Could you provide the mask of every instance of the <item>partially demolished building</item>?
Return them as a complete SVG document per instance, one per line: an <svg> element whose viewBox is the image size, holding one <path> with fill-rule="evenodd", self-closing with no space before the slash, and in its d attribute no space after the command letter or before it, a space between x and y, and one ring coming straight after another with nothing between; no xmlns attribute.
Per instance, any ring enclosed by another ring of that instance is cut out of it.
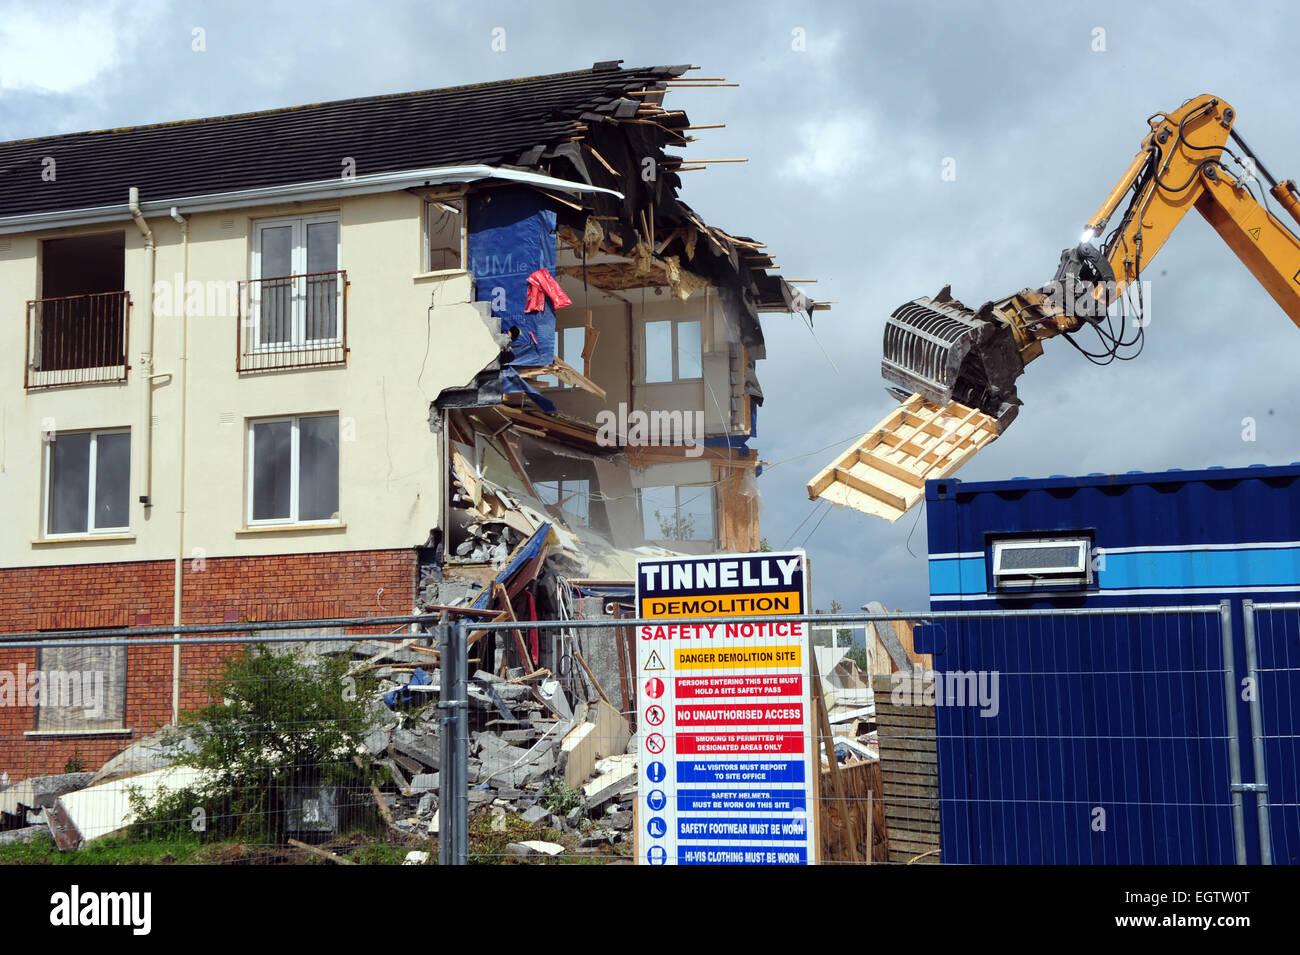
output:
<svg viewBox="0 0 1300 955"><path fill-rule="evenodd" d="M765 356L760 314L819 308L779 275L762 244L707 224L678 197L684 174L709 164L681 156L697 128L665 99L672 88L710 84L684 66L623 69L616 60L575 73L0 144L0 288L14 320L3 324L3 464L0 468L0 632L362 616L431 608L475 616L526 619L616 611L640 554L757 549L759 463L754 445L762 397L755 367ZM0 669L107 672L110 686L99 712L18 696L0 710L0 767L15 778L60 770L72 759L93 769L128 743L176 719L200 699L192 675L213 660L210 647L2 651ZM504 661L530 670L553 662L547 640L521 629Z"/></svg>

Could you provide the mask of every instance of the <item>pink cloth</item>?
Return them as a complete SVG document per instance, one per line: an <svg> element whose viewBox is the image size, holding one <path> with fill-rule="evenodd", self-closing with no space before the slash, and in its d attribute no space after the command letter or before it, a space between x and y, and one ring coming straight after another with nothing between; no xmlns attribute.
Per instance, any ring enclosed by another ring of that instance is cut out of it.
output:
<svg viewBox="0 0 1300 955"><path fill-rule="evenodd" d="M570 306L572 302L549 271L543 268L536 271L527 278L527 291L525 313L543 312L545 304L545 297L549 296L556 308Z"/></svg>

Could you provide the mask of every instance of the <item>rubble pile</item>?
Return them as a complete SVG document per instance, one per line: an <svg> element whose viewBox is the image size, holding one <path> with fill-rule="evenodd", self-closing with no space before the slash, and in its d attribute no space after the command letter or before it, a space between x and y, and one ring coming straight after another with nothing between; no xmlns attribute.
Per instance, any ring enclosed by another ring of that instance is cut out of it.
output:
<svg viewBox="0 0 1300 955"><path fill-rule="evenodd" d="M471 728L468 766L470 815L488 814L491 829L505 833L510 815L529 827L568 834L581 849L615 845L631 837L636 776L636 758L628 724L613 706L601 699L571 705L563 688L546 670L526 675L522 668L510 668L503 676L478 669L467 684ZM409 649L386 653L386 665L378 669L385 698L393 709L386 720L365 738L364 747L373 762L387 769L390 783L380 797L393 828L403 834L422 837L439 832L440 714L437 705L438 676L420 667L415 671L399 670L400 661L415 656ZM521 857L556 854L546 847L557 844L531 841L510 844L507 855Z"/></svg>
<svg viewBox="0 0 1300 955"><path fill-rule="evenodd" d="M507 857L551 856L568 849L609 847L632 838L637 758L627 719L594 687L568 680L569 690L545 668L532 672L503 666L495 673L477 669L468 682L470 816L487 815L490 830L524 834L526 829L559 834L566 844L529 839L507 845ZM383 822L400 835L424 838L438 834L441 764L438 651L423 644L431 635L414 634L401 639L322 639L303 646L308 654L348 656L350 675L369 674L378 679L370 726L355 757L358 763L381 769L370 795ZM177 753L192 744L184 734L169 728L126 748L96 773L74 773L28 779L0 789L0 845L29 840L47 832L64 851L127 828L136 820L132 807L102 800L121 797L127 786L182 771L172 763ZM290 829L303 838L327 838L335 832L337 794L318 791L311 797L331 806L328 825ZM84 807L62 801L65 796L98 794L111 789L114 793L96 797L111 819L89 828ZM591 696L570 701L570 694Z"/></svg>
<svg viewBox="0 0 1300 955"><path fill-rule="evenodd" d="M49 834L47 809L54 806L61 795L79 790L89 785L94 774L89 772L75 772L27 778L12 785L0 786L0 845L28 842L42 833Z"/></svg>

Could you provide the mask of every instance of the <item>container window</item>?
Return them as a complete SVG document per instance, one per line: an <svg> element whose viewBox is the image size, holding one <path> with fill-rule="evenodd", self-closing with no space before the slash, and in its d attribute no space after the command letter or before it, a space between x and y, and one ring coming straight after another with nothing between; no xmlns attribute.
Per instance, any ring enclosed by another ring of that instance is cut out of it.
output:
<svg viewBox="0 0 1300 955"><path fill-rule="evenodd" d="M1087 537L1072 538L999 540L993 542L991 551L992 577L995 588L1050 588L1065 589L1086 586L1092 582L1092 571L1089 557L1091 542Z"/></svg>

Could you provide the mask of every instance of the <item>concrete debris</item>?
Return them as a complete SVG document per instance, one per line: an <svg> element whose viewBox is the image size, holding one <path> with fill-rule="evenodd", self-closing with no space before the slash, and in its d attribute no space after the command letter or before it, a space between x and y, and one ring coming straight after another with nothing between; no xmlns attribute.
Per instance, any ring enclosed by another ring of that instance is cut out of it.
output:
<svg viewBox="0 0 1300 955"><path fill-rule="evenodd" d="M597 760L594 766L595 773L602 775L621 767L630 767L635 769L637 761L635 754L622 754L620 755L607 757Z"/></svg>
<svg viewBox="0 0 1300 955"><path fill-rule="evenodd" d="M506 853L510 857L524 858L534 855L556 856L565 852L565 847L560 844L536 840L507 844Z"/></svg>
<svg viewBox="0 0 1300 955"><path fill-rule="evenodd" d="M600 809L607 803L617 798L627 789L636 785L636 767L634 763L630 765L621 764L594 778L583 786L584 797L589 811Z"/></svg>
<svg viewBox="0 0 1300 955"><path fill-rule="evenodd" d="M424 865L429 863L430 853L423 851L413 850L415 851L408 852L402 864L405 865Z"/></svg>
<svg viewBox="0 0 1300 955"><path fill-rule="evenodd" d="M394 731L390 747L396 753L414 760L424 766L436 771L440 768L440 750L439 741L434 732L426 727L415 730L399 728Z"/></svg>
<svg viewBox="0 0 1300 955"><path fill-rule="evenodd" d="M530 826L537 826L551 815L542 805L535 805L522 812L519 817L521 821Z"/></svg>
<svg viewBox="0 0 1300 955"><path fill-rule="evenodd" d="M95 785L162 769L172 765L181 753L194 753L198 748L191 730L169 726L127 747L107 762L95 773L89 785Z"/></svg>
<svg viewBox="0 0 1300 955"><path fill-rule="evenodd" d="M439 773L424 773L418 774L412 777L409 784L410 792L414 795L418 795L437 790L439 786Z"/></svg>
<svg viewBox="0 0 1300 955"><path fill-rule="evenodd" d="M619 840L619 834L609 829L596 828L583 835L579 844L581 848L594 848L613 845Z"/></svg>
<svg viewBox="0 0 1300 955"><path fill-rule="evenodd" d="M471 816L489 812L488 825L496 832L512 832L518 824L541 833L565 834L588 848L632 840L637 754L624 752L631 736L628 721L604 700L570 707L564 687L545 670L506 666L505 651L499 648L493 668L476 670L469 685L469 805ZM391 674L378 680L374 724L358 746L356 761L375 768L375 802L395 832L414 837L439 834L442 774L437 659L430 648L410 649L428 635L420 634L383 641L332 642L320 652L351 654L353 665ZM203 773L175 763L176 756L195 747L190 731L169 727L124 749L96 773L73 773L27 779L0 789L0 845L26 841L41 833L51 833L61 849L70 850L129 827L136 819L126 794L129 788L153 793L201 785ZM433 674L428 693L395 710L379 703L416 665ZM564 850L556 842L513 842L512 856L545 856Z"/></svg>
<svg viewBox="0 0 1300 955"><path fill-rule="evenodd" d="M9 845L29 842L43 835L49 836L49 828L45 825L30 825L22 828L0 831L0 845Z"/></svg>
<svg viewBox="0 0 1300 955"><path fill-rule="evenodd" d="M583 839L594 824L602 833L595 844L606 846L632 838L632 812L636 778L636 755L623 753L631 734L627 720L609 703L579 703L576 713L569 708L562 685L523 668L504 666L505 652L499 649L492 669L477 669L467 684L470 722L468 799L471 817L487 814L486 826L496 832L512 832L511 820L537 831L563 833ZM435 696L399 710L381 710L382 723L364 738L360 756L391 771L378 783L393 817L393 828L404 834L436 834L439 829L441 764L440 717ZM440 677L427 656L419 661L433 676L432 689L440 686ZM357 657L374 658L382 652L369 644ZM514 850L521 857L548 853L534 848ZM548 685L549 696L532 688L539 682ZM570 713L567 719L556 719L562 710Z"/></svg>
<svg viewBox="0 0 1300 955"><path fill-rule="evenodd" d="M379 728L373 731L365 737L363 744L366 750L372 755L378 755L382 753L389 747L391 739L391 729Z"/></svg>
<svg viewBox="0 0 1300 955"><path fill-rule="evenodd" d="M86 772L34 777L23 780L0 791L0 831L22 828L34 824L41 809L51 806L61 796L84 788L90 784L95 774Z"/></svg>

